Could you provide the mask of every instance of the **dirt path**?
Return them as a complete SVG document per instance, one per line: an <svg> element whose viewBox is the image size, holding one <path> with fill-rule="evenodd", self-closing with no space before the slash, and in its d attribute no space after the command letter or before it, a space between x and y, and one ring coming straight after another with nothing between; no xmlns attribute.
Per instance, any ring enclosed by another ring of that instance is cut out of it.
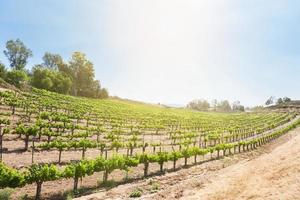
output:
<svg viewBox="0 0 300 200"><path fill-rule="evenodd" d="M78 198L78 200L118 199L128 199L131 192L137 188L141 189L144 193L140 199L183 199L210 199L214 200L233 199L290 199L300 199L300 127L284 136L265 146L254 151L205 163L200 165L185 169L172 173L167 173L166 175L145 180L130 184L121 185L108 191L100 191L99 193L84 197Z"/></svg>

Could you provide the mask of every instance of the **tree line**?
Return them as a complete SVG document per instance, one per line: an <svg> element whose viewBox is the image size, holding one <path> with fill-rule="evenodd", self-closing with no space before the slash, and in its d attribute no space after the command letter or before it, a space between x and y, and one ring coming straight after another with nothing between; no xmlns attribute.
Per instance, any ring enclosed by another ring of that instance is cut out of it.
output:
<svg viewBox="0 0 300 200"><path fill-rule="evenodd" d="M210 104L207 100L203 99L197 99L192 101L187 104L187 108L200 111L209 111L226 112L230 112L234 111L235 112L244 112L245 110L244 106L240 104L240 101L236 101L231 104L230 103L228 100L223 100L219 101L215 99Z"/></svg>
<svg viewBox="0 0 300 200"><path fill-rule="evenodd" d="M0 60L0 77L6 82L20 88L28 86L32 86L40 89L44 89L49 91L76 96L80 96L96 98L106 98L109 96L107 89L101 87L100 81L95 79L95 72L93 63L89 61L84 53L80 52L73 52L69 61L65 62L61 56L57 54L46 52L42 58L42 63L36 64L29 70L26 67L28 61L33 55L32 51L28 48L25 45L21 40L18 39L14 40L10 40L6 42L6 48L3 52L9 63L8 69Z"/></svg>
<svg viewBox="0 0 300 200"><path fill-rule="evenodd" d="M272 105L276 104L274 105L278 105L290 102L292 101L291 98L287 97L280 98L276 99L276 97L272 96L270 98L269 97L265 103L266 106Z"/></svg>
<svg viewBox="0 0 300 200"><path fill-rule="evenodd" d="M208 111L227 112L244 112L246 108L242 105L241 105L240 101L236 101L231 104L228 100L223 100L219 101L215 99L210 104L207 100L203 99L195 99L188 103L186 107L190 109L196 110L199 111ZM266 106L275 105L279 105L293 101L289 97L275 98L274 96L270 96L265 103ZM264 108L264 106L256 106L251 109L253 110L260 110Z"/></svg>

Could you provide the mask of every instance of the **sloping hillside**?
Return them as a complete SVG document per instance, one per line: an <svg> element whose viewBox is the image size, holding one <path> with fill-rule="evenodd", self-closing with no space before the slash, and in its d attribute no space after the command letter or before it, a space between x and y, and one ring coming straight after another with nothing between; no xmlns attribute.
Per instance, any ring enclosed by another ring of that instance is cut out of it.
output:
<svg viewBox="0 0 300 200"><path fill-rule="evenodd" d="M180 199L184 200L189 199L215 200L232 199L266 199L273 200L282 199L289 200L299 199L300 191L300 128L297 128L279 139L265 146L254 151L220 160L214 161L186 169L160 177L153 178L136 183L123 185L108 191L103 191L99 193L76 199L77 200L124 199L129 199L128 196L135 188L139 188L144 191L150 190L153 185L157 186L158 190L153 193L141 197L140 199L154 200L167 199Z"/></svg>

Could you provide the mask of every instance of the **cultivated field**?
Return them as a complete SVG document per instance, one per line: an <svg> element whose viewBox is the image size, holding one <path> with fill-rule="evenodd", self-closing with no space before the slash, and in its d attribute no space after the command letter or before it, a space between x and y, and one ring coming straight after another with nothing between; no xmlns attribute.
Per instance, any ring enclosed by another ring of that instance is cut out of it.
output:
<svg viewBox="0 0 300 200"><path fill-rule="evenodd" d="M49 199L63 199L67 196L82 196L116 184L128 182L136 182L145 177L152 177L173 171L180 174L182 169L194 165L202 167L223 157L250 151L275 139L293 129L300 123L298 112L274 112L270 111L257 113L214 113L196 112L184 109L168 109L157 106L121 100L97 100L71 97L35 89L30 93L22 93L7 91L0 92L1 100L1 147L3 151L2 158L3 163L0 167L0 187L20 187L12 194L15 199L22 197ZM145 195L142 191L137 190L129 192L133 196ZM130 194L124 193L120 197L128 198ZM159 189L151 190L155 194ZM201 194L194 192L196 197ZM183 173L181 178L187 178Z"/></svg>
<svg viewBox="0 0 300 200"><path fill-rule="evenodd" d="M251 199L274 200L281 199L292 200L299 199L300 191L300 129L299 127L278 139L255 150L217 160L212 161L164 175L150 178L133 183L121 185L108 191L102 190L94 194L78 198L75 200L97 200L128 199L128 195L137 188L141 189L144 194L140 199L147 200L158 200L162 199L166 200L179 199L183 200L188 199L194 200L198 199L209 200L221 200L226 199L230 200L241 199Z"/></svg>

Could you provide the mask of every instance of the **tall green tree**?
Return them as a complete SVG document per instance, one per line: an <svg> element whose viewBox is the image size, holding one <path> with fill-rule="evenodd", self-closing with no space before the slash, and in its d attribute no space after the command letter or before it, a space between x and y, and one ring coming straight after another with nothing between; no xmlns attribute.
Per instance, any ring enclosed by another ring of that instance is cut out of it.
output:
<svg viewBox="0 0 300 200"><path fill-rule="evenodd" d="M54 70L58 70L63 64L64 66L64 63L62 57L58 54L54 54L47 52L46 52L43 57L42 60L43 58L43 63L42 65L47 68Z"/></svg>
<svg viewBox="0 0 300 200"><path fill-rule="evenodd" d="M8 59L10 63L10 67L15 70L24 70L25 67L28 61L28 58L32 57L33 55L31 50L27 48L21 40L17 39L18 40L11 40L7 41L6 46L6 50L4 50L4 53L5 55Z"/></svg>
<svg viewBox="0 0 300 200"><path fill-rule="evenodd" d="M94 75L95 77L93 65L86 57L84 53L79 52L74 52L69 63L69 70L66 72L71 76L73 83L72 91L75 96L79 95L80 96L91 96L91 94L94 90L95 86Z"/></svg>

